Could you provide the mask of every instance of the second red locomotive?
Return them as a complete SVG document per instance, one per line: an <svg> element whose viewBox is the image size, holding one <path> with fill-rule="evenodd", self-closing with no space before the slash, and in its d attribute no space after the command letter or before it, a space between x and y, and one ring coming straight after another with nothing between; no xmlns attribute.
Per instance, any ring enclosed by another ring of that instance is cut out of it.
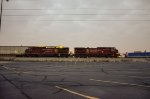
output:
<svg viewBox="0 0 150 99"><path fill-rule="evenodd" d="M114 58L118 57L119 53L118 55L118 50L114 47L103 47L91 48L77 47L75 48L74 49L74 56L77 57L114 57Z"/></svg>

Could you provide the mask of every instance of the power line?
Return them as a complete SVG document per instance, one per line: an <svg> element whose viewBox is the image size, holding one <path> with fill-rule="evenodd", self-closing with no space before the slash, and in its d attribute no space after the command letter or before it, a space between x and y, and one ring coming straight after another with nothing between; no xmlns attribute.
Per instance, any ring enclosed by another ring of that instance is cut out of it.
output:
<svg viewBox="0 0 150 99"><path fill-rule="evenodd" d="M17 1L45 1L43 0L11 0L11 2L14 1L12 2ZM44 0L47 1L49 0Z"/></svg>
<svg viewBox="0 0 150 99"><path fill-rule="evenodd" d="M6 9L6 8L2 10L150 10L150 9L107 9L93 8L57 8L43 9L37 9L39 8L35 9L22 9L18 8Z"/></svg>
<svg viewBox="0 0 150 99"><path fill-rule="evenodd" d="M146 22L150 21L150 20L4 20L7 21L148 21Z"/></svg>
<svg viewBox="0 0 150 99"><path fill-rule="evenodd" d="M58 15L68 15L66 16L78 15L89 16L87 15L92 16L94 15L95 17L96 15L101 16L101 15L104 16L102 15L106 16L105 15L109 16L113 16L126 15L150 15L150 14L51 14L37 15L28 15L30 14L26 15L28 14L22 15L17 14L15 15L16 14L12 15L6 14L8 15L2 15L5 16L49 16L53 15L51 16Z"/></svg>

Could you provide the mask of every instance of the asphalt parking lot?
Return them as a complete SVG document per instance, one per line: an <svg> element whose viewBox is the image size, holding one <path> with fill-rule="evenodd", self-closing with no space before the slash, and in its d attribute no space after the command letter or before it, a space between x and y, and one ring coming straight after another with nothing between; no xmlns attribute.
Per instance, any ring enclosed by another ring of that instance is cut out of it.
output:
<svg viewBox="0 0 150 99"><path fill-rule="evenodd" d="M18 62L4 61L0 61L0 99L150 99L150 62Z"/></svg>

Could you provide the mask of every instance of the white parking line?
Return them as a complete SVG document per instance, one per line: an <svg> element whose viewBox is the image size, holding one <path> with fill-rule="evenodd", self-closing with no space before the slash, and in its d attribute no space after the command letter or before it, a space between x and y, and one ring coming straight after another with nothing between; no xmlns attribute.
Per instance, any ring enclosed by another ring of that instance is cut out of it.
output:
<svg viewBox="0 0 150 99"><path fill-rule="evenodd" d="M55 86L56 88L61 89L70 93L83 97L89 99L101 99L99 98L90 96L79 93L65 88L59 86Z"/></svg>
<svg viewBox="0 0 150 99"><path fill-rule="evenodd" d="M119 76L123 77L121 76L125 77L138 78L150 78L150 77L146 77L138 76L133 76L121 75L112 75L115 76Z"/></svg>
<svg viewBox="0 0 150 99"><path fill-rule="evenodd" d="M150 77L146 77L138 76L129 76L127 77L138 78L150 78Z"/></svg>
<svg viewBox="0 0 150 99"><path fill-rule="evenodd" d="M4 68L8 70L13 70L5 66L1 66Z"/></svg>
<svg viewBox="0 0 150 99"><path fill-rule="evenodd" d="M150 86L141 85L137 84L125 83L112 81L99 80L93 79L88 79L90 80L99 82L110 83L116 84L127 85L134 86L145 87L150 88Z"/></svg>
<svg viewBox="0 0 150 99"><path fill-rule="evenodd" d="M21 72L14 70L16 68L10 68L5 66L1 66L7 70L13 71L15 73L21 73L28 74L28 72Z"/></svg>

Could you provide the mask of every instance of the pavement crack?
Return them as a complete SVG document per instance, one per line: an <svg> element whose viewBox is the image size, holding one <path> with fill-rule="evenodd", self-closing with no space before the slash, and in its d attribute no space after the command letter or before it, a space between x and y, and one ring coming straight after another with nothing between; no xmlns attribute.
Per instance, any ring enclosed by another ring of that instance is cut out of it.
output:
<svg viewBox="0 0 150 99"><path fill-rule="evenodd" d="M66 79L64 78L63 78L59 81L62 82Z"/></svg>
<svg viewBox="0 0 150 99"><path fill-rule="evenodd" d="M62 91L64 90L60 89L57 91L52 93L52 94L56 94L61 92Z"/></svg>
<svg viewBox="0 0 150 99"><path fill-rule="evenodd" d="M149 86L150 84L150 83L147 82L143 82L144 85Z"/></svg>
<svg viewBox="0 0 150 99"><path fill-rule="evenodd" d="M22 95L23 95L28 99L32 99L29 95L25 93L22 89L17 86L10 80L5 76L4 75L0 73L1 76L7 81L11 84L17 89L19 90Z"/></svg>
<svg viewBox="0 0 150 99"><path fill-rule="evenodd" d="M106 74L108 74L110 73L106 72L101 66L101 71Z"/></svg>
<svg viewBox="0 0 150 99"><path fill-rule="evenodd" d="M42 80L42 82L46 80L47 78L46 74Z"/></svg>

